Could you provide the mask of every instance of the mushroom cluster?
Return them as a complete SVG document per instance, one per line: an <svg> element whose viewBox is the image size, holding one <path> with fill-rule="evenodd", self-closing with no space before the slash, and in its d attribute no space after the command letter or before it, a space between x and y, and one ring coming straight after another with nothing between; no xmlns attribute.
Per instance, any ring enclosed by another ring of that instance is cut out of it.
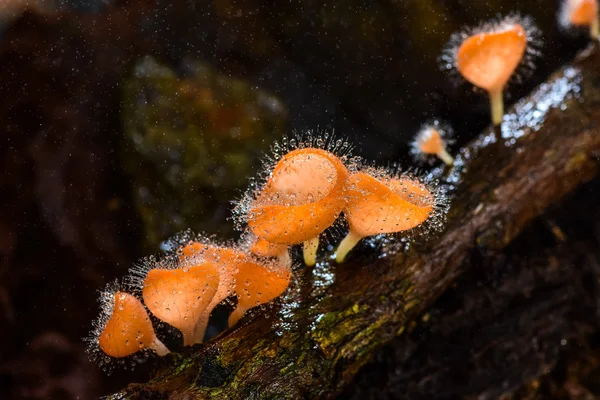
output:
<svg viewBox="0 0 600 400"><path fill-rule="evenodd" d="M234 210L234 219L242 232L240 242L233 244L223 244L200 237L184 240L174 240L175 245L171 253L159 259L148 258L132 269L124 284L111 284L101 295L102 311L88 340L90 350L105 366L112 358L124 358L143 350L152 350L161 357L170 352L155 334L153 322L161 321L181 332L184 346L203 342L208 321L214 308L231 297L238 300L229 318L229 327L237 324L249 309L270 302L285 292L292 278L292 259L289 246L302 245L304 262L309 267L316 264L320 241L324 233L344 220L349 232L338 245L333 258L341 264L353 248L365 237L411 231L418 227L440 227L448 204L437 186L412 175L371 165L351 156L346 143L326 135L304 141L292 139L274 147L274 156L267 162L263 177L254 182ZM489 93L493 124L501 124L503 116L503 90L520 64L530 65L531 57L536 54L537 31L529 19L512 16L453 36L442 58L445 69L456 70L468 81ZM452 141L452 128L436 120L423 126L414 139L411 152L419 159L431 161L435 155L450 168L455 161L446 148ZM560 15L561 21L571 26L589 26L592 37L598 37L598 0L567 0Z"/></svg>
<svg viewBox="0 0 600 400"><path fill-rule="evenodd" d="M336 259L340 264L352 248L364 237L407 231L444 214L445 207L444 198L433 185L428 186L413 176L380 168L374 168L349 155L345 146L328 145L322 138L290 147L268 163L262 184L254 185L235 208L236 219L243 232L240 241L234 244L222 244L206 238L184 236L170 240L173 250L163 257L146 259L132 268L123 285L112 284L102 295L102 313L89 340L91 351L106 364L110 358L124 358L142 350L152 350L161 357L170 351L156 336L152 322L153 317L181 332L184 346L203 342L209 318L216 306L233 297L238 300L228 322L230 327L236 324L249 309L271 302L286 290L292 278L292 262L290 246L303 245L305 265L315 265L321 235L344 217L350 229L336 252Z"/></svg>
<svg viewBox="0 0 600 400"><path fill-rule="evenodd" d="M336 260L340 264L352 248L364 237L407 231L429 221L437 221L444 213L444 198L434 185L427 186L416 177L382 168L372 168L355 158L336 153L335 149L320 148L309 145L288 151L266 168L269 172L264 182L251 189L234 210L239 226L248 228L254 239L251 251L264 255L288 254L287 246L303 244L304 262L308 267L315 264L321 233L336 224L342 214L349 227L349 233L336 250ZM444 156L451 160L451 156L444 150ZM440 137L439 145L444 146Z"/></svg>

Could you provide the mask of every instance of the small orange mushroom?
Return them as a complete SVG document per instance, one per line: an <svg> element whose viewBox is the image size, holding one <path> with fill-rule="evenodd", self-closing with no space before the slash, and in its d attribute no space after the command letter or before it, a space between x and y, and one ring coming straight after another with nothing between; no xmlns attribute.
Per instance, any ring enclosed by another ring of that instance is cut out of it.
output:
<svg viewBox="0 0 600 400"><path fill-rule="evenodd" d="M306 265L314 265L316 261L316 254L319 244L319 234L332 225L345 206L345 189L348 172L341 160L331 152L316 148L301 148L285 154L274 167L269 179L265 185L248 207L247 220L250 230L261 240L276 244L289 245L304 243L304 257Z"/></svg>
<svg viewBox="0 0 600 400"><path fill-rule="evenodd" d="M247 263L250 258L250 256L239 250L234 248L198 242L192 242L182 248L180 258L185 263L212 263L218 266L217 270L219 277L219 281L218 286L210 302L206 307L197 322L194 335L196 343L202 343L210 315L213 309L224 300L235 292L235 277L241 267Z"/></svg>
<svg viewBox="0 0 600 400"><path fill-rule="evenodd" d="M184 345L191 345L195 343L195 332L196 326L211 302L218 288L220 276L216 264L209 262L197 262L183 269L172 269L154 268L149 271L143 284L142 295L145 303L148 308L156 317L181 331L184 339Z"/></svg>
<svg viewBox="0 0 600 400"><path fill-rule="evenodd" d="M236 277L235 289L238 301L236 307L230 316L228 322L230 327L234 325L240 320L247 310L262 304L265 304L278 297L286 290L289 285L291 276L291 271L289 267L275 264L258 263L255 259L240 266L239 272Z"/></svg>
<svg viewBox="0 0 600 400"><path fill-rule="evenodd" d="M537 32L527 19L518 20L514 17L509 17L501 22L492 26L489 24L480 29L476 29L473 34L461 36L460 44L451 51L451 62L466 80L489 93L493 125L497 125L501 123L504 112L503 92L506 85L528 51L528 47L531 43L532 36ZM456 41L456 37L450 42Z"/></svg>
<svg viewBox="0 0 600 400"><path fill-rule="evenodd" d="M600 30L599 7L598 0L564 0L559 14L561 23L566 26L577 26L581 27L586 26L590 28L590 35L592 39L597 40L600 34Z"/></svg>
<svg viewBox="0 0 600 400"><path fill-rule="evenodd" d="M113 305L110 317L102 329L102 331L98 338L98 344L100 349L106 354L112 357L120 358L128 356L144 349L153 349L160 357L170 352L165 346L156 336L150 319L142 303L134 296L125 292L117 291L112 297Z"/></svg>
<svg viewBox="0 0 600 400"><path fill-rule="evenodd" d="M446 138L448 134L448 128L442 128L441 124L437 121L432 122L434 123L424 125L417 134L412 144L412 153L416 156L420 156L435 155L443 161L449 166L453 164L454 160L452 156L446 151Z"/></svg>
<svg viewBox="0 0 600 400"><path fill-rule="evenodd" d="M349 225L349 233L342 241L336 251L336 262L342 263L349 251L364 237L386 233L392 233L409 230L421 224L431 216L436 204L436 198L428 188L417 180L405 176L393 177L383 171L371 171L352 174L348 179L348 203L344 212Z"/></svg>

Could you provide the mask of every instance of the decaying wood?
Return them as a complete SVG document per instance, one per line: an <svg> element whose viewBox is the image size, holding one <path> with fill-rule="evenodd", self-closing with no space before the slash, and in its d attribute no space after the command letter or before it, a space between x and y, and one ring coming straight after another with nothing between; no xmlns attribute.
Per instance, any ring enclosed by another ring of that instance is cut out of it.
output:
<svg viewBox="0 0 600 400"><path fill-rule="evenodd" d="M405 336L411 323L460 277L474 247L498 251L504 249L536 217L596 175L600 141L600 51L593 47L572 64L557 72L527 98L521 100L506 115L502 127L485 131L473 142L461 150L454 168L446 174L451 205L444 231L417 241L409 251L380 257L365 247L352 253L345 265L337 265L324 257L316 267L297 270L298 279L275 307L244 319L242 324L208 343L192 347L183 354L171 356L161 361L157 375L148 383L132 384L116 397L133 398L171 398L266 399L335 398L382 346ZM553 259L545 257L538 265Z"/></svg>

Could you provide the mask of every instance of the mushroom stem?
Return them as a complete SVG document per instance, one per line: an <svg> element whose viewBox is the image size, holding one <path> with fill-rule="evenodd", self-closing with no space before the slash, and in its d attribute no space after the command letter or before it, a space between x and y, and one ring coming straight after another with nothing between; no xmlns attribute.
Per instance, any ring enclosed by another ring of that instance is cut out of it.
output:
<svg viewBox="0 0 600 400"><path fill-rule="evenodd" d="M195 330L193 329L190 331L181 331L183 336L183 340L184 346L190 346L194 344L195 344L195 334L194 336Z"/></svg>
<svg viewBox="0 0 600 400"><path fill-rule="evenodd" d="M311 239L305 242L304 243L303 253L304 257L305 264L308 266L314 266L316 263L316 256L319 245L319 236Z"/></svg>
<svg viewBox="0 0 600 400"><path fill-rule="evenodd" d="M590 26L590 35L593 40L598 40L598 39L600 35L600 17L597 16L591 23Z"/></svg>
<svg viewBox="0 0 600 400"><path fill-rule="evenodd" d="M224 298L218 298L214 297L211 302L207 307L205 312L201 315L195 327L194 332L194 343L202 343L204 338L211 312Z"/></svg>
<svg viewBox="0 0 600 400"><path fill-rule="evenodd" d="M162 357L169 353L170 353L170 351L158 338L154 337L152 343L149 347L150 349L154 350L157 355Z"/></svg>
<svg viewBox="0 0 600 400"><path fill-rule="evenodd" d="M202 315L197 324L196 324L194 336L195 338L194 342L197 343L202 343L205 335L209 318L208 315Z"/></svg>
<svg viewBox="0 0 600 400"><path fill-rule="evenodd" d="M336 251L336 263L342 263L347 255L356 245L363 237L357 234L350 230L346 237L341 241Z"/></svg>
<svg viewBox="0 0 600 400"><path fill-rule="evenodd" d="M438 157L449 166L452 166L454 161L454 158L449 154L445 148L441 148L437 154Z"/></svg>
<svg viewBox="0 0 600 400"><path fill-rule="evenodd" d="M491 116L493 125L500 125L502 121L504 112L503 93L503 88L489 92L491 111Z"/></svg>
<svg viewBox="0 0 600 400"><path fill-rule="evenodd" d="M228 327L231 327L235 325L243 316L247 310L245 308L241 307L238 306L230 315L228 319Z"/></svg>

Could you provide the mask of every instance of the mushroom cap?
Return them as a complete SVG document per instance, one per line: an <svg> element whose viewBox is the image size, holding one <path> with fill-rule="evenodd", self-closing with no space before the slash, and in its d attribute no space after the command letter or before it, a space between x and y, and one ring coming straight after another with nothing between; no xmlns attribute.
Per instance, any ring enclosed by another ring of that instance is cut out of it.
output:
<svg viewBox="0 0 600 400"><path fill-rule="evenodd" d="M271 243L263 239L256 239L255 243L249 248L252 253L262 257L275 257L280 255L288 250L288 245L281 244Z"/></svg>
<svg viewBox="0 0 600 400"><path fill-rule="evenodd" d="M523 25L515 23L492 31L479 33L469 37L459 47L456 56L456 64L459 71L464 78L476 86L491 92L502 90L523 58L527 47L527 35Z"/></svg>
<svg viewBox="0 0 600 400"><path fill-rule="evenodd" d="M583 26L590 25L598 16L598 0L567 0L567 6L569 10L568 15L569 22L573 25Z"/></svg>
<svg viewBox="0 0 600 400"><path fill-rule="evenodd" d="M217 267L214 263L209 262L191 266L187 270L179 269L153 269L148 272L142 291L144 301L149 310L159 319L184 332L193 332L198 320L213 298L219 285L219 275Z"/></svg>
<svg viewBox="0 0 600 400"><path fill-rule="evenodd" d="M439 131L433 128L429 128L421 132L417 138L419 149L422 153L431 154L436 154L440 152L445 147L444 142Z"/></svg>
<svg viewBox="0 0 600 400"><path fill-rule="evenodd" d="M377 178L368 173L358 172L348 177L348 204L344 212L352 232L362 237L385 233L392 233L411 229L423 223L432 213L435 203L435 197L425 186L416 180L405 177L387 177Z"/></svg>
<svg viewBox="0 0 600 400"><path fill-rule="evenodd" d="M112 314L98 339L100 349L106 354L110 356L119 358L128 356L151 346L154 341L155 333L151 322L146 310L141 302L134 296L124 292L118 291L114 293L114 302Z"/></svg>
<svg viewBox="0 0 600 400"><path fill-rule="evenodd" d="M236 292L238 299L238 308L248 309L268 302L280 296L286 289L289 285L291 275L291 271L288 267L283 267L273 264L264 264L250 261L241 266L236 277Z"/></svg>
<svg viewBox="0 0 600 400"><path fill-rule="evenodd" d="M189 263L193 265L198 262L208 263L212 263L216 265L218 270L219 280L218 287L214 297L219 302L232 294L235 288L235 277L240 266L249 260L249 255L237 249L198 242L191 242L181 249L181 254L180 259L184 264Z"/></svg>
<svg viewBox="0 0 600 400"><path fill-rule="evenodd" d="M272 243L290 245L301 243L317 236L332 224L345 206L345 189L348 172L345 166L338 157L327 151L315 148L304 148L289 152L278 162L265 186L251 206L248 215L248 224L253 233L259 238Z"/></svg>

